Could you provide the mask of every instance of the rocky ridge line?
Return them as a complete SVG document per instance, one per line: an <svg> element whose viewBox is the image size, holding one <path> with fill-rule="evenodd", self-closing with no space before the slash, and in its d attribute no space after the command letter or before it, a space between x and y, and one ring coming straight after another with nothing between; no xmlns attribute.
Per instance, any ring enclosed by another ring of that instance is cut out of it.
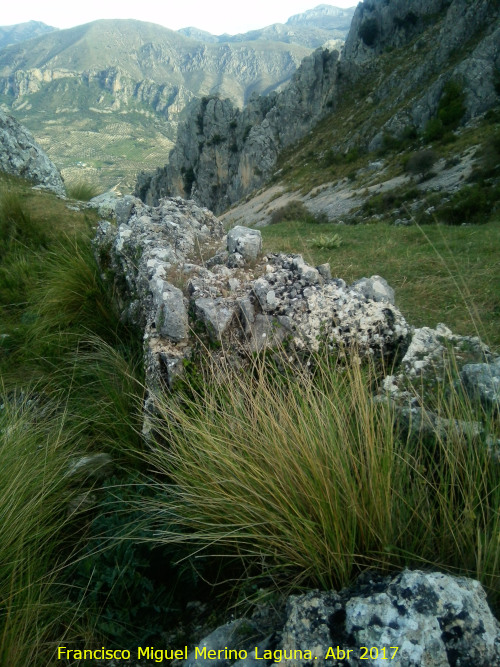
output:
<svg viewBox="0 0 500 667"><path fill-rule="evenodd" d="M384 51L401 48L413 42L409 55L423 53L416 66L408 69L397 68L375 81L371 102L372 112L353 134L343 139L342 145L329 147L342 152L355 146L375 150L382 145L384 133L400 137L408 126L421 130L436 113L445 84L452 79L460 81L464 90L466 111L463 122L481 114L497 102L498 97L495 87L495 72L500 71L500 56L497 46L500 40L499 5L493 0L478 0L472 4L464 0L399 0L388 3L383 0L366 0L357 7L341 59L334 52L319 50L304 60L289 84L282 92L265 97L253 97L241 113L226 100L215 99L203 100L179 129L177 142L170 154L168 164L151 175L141 173L134 193L149 204L157 204L161 197L176 195L190 197L218 214L265 183L274 172L280 151L301 138L325 115L333 113L342 96L354 88L362 77L370 76L376 58ZM465 44L470 44L470 49L457 63L455 54Z"/></svg>

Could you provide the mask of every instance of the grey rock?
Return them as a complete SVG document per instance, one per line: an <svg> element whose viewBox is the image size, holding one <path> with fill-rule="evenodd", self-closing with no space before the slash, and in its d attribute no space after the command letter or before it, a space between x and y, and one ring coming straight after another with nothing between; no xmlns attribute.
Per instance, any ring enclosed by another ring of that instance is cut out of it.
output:
<svg viewBox="0 0 500 667"><path fill-rule="evenodd" d="M200 298L195 301L196 314L199 318L206 326L212 339L220 341L230 326L236 313L236 305L222 298L211 299L209 298Z"/></svg>
<svg viewBox="0 0 500 667"><path fill-rule="evenodd" d="M0 110L0 171L15 175L26 179L60 196L66 196L64 184L59 171L45 153L38 145L30 132L11 116Z"/></svg>
<svg viewBox="0 0 500 667"><path fill-rule="evenodd" d="M188 319L187 312L182 291L178 288L160 279L150 282L153 300L156 307L155 320L155 324L159 335L167 338L175 342L183 341L188 335Z"/></svg>
<svg viewBox="0 0 500 667"><path fill-rule="evenodd" d="M139 201L124 197L124 202L118 201L116 209L121 223L118 228L107 222L100 222L94 241L95 254L105 279L113 282L113 289L123 318L144 331L144 362L147 388L153 393L164 384L171 387L182 370L184 358L190 354L187 299L178 284L187 289L190 281L200 281L201 286L213 276L207 269L190 261L192 257L208 256L214 240L223 241L224 231L222 224L208 211L184 200L163 200L157 208L150 208ZM198 278L194 278L191 269L186 273L182 270L184 266L195 267ZM126 219L127 210L130 217Z"/></svg>
<svg viewBox="0 0 500 667"><path fill-rule="evenodd" d="M377 275L375 275L370 278L364 277L350 285L350 290L355 290L363 294L367 298L379 302L383 302L383 301L394 304L395 292L388 284L386 280Z"/></svg>
<svg viewBox="0 0 500 667"><path fill-rule="evenodd" d="M250 261L254 261L258 258L262 251L262 236L259 230L244 227L240 226L236 226L228 232L227 239L227 249L229 253L240 253L244 259Z"/></svg>
<svg viewBox="0 0 500 667"><path fill-rule="evenodd" d="M115 202L114 211L116 222L118 226L124 223L126 223L131 216L134 205L141 203L139 199L130 195L125 196L121 197Z"/></svg>
<svg viewBox="0 0 500 667"><path fill-rule="evenodd" d="M484 434L484 428L481 423L445 418L439 416L430 411L418 406L397 408L396 417L400 425L407 432L415 436L439 437L444 443L451 438L458 438L468 441L478 440Z"/></svg>
<svg viewBox="0 0 500 667"><path fill-rule="evenodd" d="M287 667L305 667L319 660L328 667L339 667L347 664L351 667L377 667L390 661L397 647L395 662L399 667L490 667L500 665L500 626L488 606L485 593L480 583L474 580L440 573L406 570L394 576L383 577L366 573L352 586L341 591L312 591L288 597L284 619L276 619L274 628L278 641L270 649L275 664L285 661ZM233 632L233 624L227 624L208 636L202 643L215 649L230 646L228 633ZM229 658L224 665L237 664L241 667L253 667L254 653L249 652L247 659L237 662ZM195 667L192 656L185 662L185 667ZM370 657L370 648L376 648L378 656ZM259 642L255 640L244 647L258 646Z"/></svg>
<svg viewBox="0 0 500 667"><path fill-rule="evenodd" d="M345 631L355 637L357 646L399 646L398 663L403 667L450 667L454 665L475 665L485 667L497 664L500 659L499 626L487 605L486 596L479 582L470 579L455 577L439 573L427 573L416 570L404 572L386 583L370 595L353 597L345 605ZM374 660L367 663L379 664Z"/></svg>
<svg viewBox="0 0 500 667"><path fill-rule="evenodd" d="M115 218L115 209L118 201L120 201L120 195L111 190L103 193L92 198L88 203L88 207L97 209L100 217L107 220Z"/></svg>
<svg viewBox="0 0 500 667"><path fill-rule="evenodd" d="M342 279L331 280L325 266L319 270L307 264L300 255L271 255L248 270L239 251L217 256L219 261L208 269L202 261L224 237L223 225L207 210L180 199L163 199L157 207L149 207L136 199L117 203L121 224L117 228L105 220L99 224L94 244L95 253L103 271L103 279L113 282L113 290L123 318L144 331L144 362L147 388L154 394L163 384L172 388L183 367L183 360L191 355L200 322L212 341L225 342L219 354L245 358L249 352L280 344L286 336L290 350L317 350L325 343L331 351L356 346L360 354L380 355L390 358L408 346L411 330L399 311L390 302L373 300L358 290L348 289ZM260 244L260 237L240 229L234 234L229 233L231 249L238 247L240 239L252 239L250 257ZM234 258L240 258L242 264L233 265Z"/></svg>
<svg viewBox="0 0 500 667"><path fill-rule="evenodd" d="M322 276L324 280L331 280L332 277L331 274L330 264L326 263L316 267L318 273Z"/></svg>
<svg viewBox="0 0 500 667"><path fill-rule="evenodd" d="M227 648L236 651L243 651L247 652L257 644L262 638L257 627L251 620L243 619L237 619L219 627L201 641L196 648L188 657L184 663L184 667L224 667L229 664L234 662L234 660L229 660L225 657ZM208 651L217 651L217 657L211 659L203 657L205 655L204 650L208 653Z"/></svg>
<svg viewBox="0 0 500 667"><path fill-rule="evenodd" d="M461 379L464 386L469 395L473 398L479 399L486 407L500 409L500 357L488 364L483 363L479 364L468 364L464 365L460 374Z"/></svg>

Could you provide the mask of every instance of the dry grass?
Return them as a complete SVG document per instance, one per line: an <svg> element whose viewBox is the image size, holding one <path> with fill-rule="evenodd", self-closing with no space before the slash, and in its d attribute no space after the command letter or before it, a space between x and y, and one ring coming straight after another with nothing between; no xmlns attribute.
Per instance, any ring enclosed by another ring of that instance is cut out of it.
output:
<svg viewBox="0 0 500 667"><path fill-rule="evenodd" d="M477 577L493 590L498 586L499 569L498 550L500 489L493 461L484 444L451 429L446 438L437 432L430 438L405 437L394 428L394 411L390 404L372 401L375 370L355 362L343 366L321 358L314 373L299 371L284 356L277 362L256 362L248 372L217 368L181 400L160 396L158 432L168 445L154 448L147 455L149 465L163 478L164 499L154 508L165 529L158 537L166 542L191 543L194 551L242 558L248 571L272 573L275 578L329 588L347 585L362 568L375 567L383 571L406 566L428 566ZM478 416L466 399L454 392L440 398L439 414L469 420Z"/></svg>

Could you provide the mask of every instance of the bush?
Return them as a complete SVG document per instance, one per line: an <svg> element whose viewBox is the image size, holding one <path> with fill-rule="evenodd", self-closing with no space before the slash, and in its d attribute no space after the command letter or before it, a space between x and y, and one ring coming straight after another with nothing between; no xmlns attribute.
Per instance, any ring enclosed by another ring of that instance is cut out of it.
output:
<svg viewBox="0 0 500 667"><path fill-rule="evenodd" d="M364 20L359 29L359 36L367 46L372 47L375 43L379 33L379 30L377 20L374 18L369 18Z"/></svg>
<svg viewBox="0 0 500 667"><path fill-rule="evenodd" d="M181 170L181 174L183 178L184 191L187 197L190 197L192 191L193 185L196 179L196 176L193 167L190 167L187 169L183 167Z"/></svg>
<svg viewBox="0 0 500 667"><path fill-rule="evenodd" d="M182 603L200 594L196 587L199 577L188 560L182 561L179 550L156 545L151 539L153 526L144 521L144 514L137 501L154 498L154 485L148 485L144 479L130 477L125 479L115 476L108 479L101 490L101 501L87 531L87 542L78 560L68 572L74 586L72 590L74 603L92 609L96 619L95 631L115 646L131 649L138 645L160 641L165 628L178 622Z"/></svg>
<svg viewBox="0 0 500 667"><path fill-rule="evenodd" d="M95 184L83 181L78 181L66 187L69 198L81 201L89 201L93 198L100 194L100 192L98 188Z"/></svg>
<svg viewBox="0 0 500 667"><path fill-rule="evenodd" d="M444 126L442 122L439 118L431 118L427 123L424 130L423 138L426 143L431 143L431 142L440 140L443 136L445 131Z"/></svg>
<svg viewBox="0 0 500 667"><path fill-rule="evenodd" d="M448 129L453 129L457 127L466 110L465 105L465 96L462 85L455 81L450 81L445 84L438 108L438 117L442 122L444 127Z"/></svg>
<svg viewBox="0 0 500 667"><path fill-rule="evenodd" d="M438 140L443 140L446 136L448 144L452 139L451 131L456 128L466 111L465 102L465 96L462 85L455 81L448 81L444 87L435 118L429 120L425 128L423 137L425 142L430 142Z"/></svg>
<svg viewBox="0 0 500 667"><path fill-rule="evenodd" d="M323 223L328 222L327 214L312 214L300 200L292 200L286 205L275 210L271 215L271 224L275 224L286 221L298 221L310 223Z"/></svg>
<svg viewBox="0 0 500 667"><path fill-rule="evenodd" d="M423 176L428 174L437 160L437 154L432 150L423 150L411 155L407 161L404 170L411 174Z"/></svg>
<svg viewBox="0 0 500 667"><path fill-rule="evenodd" d="M492 203L487 194L487 190L480 185L476 184L462 189L453 196L450 202L441 208L439 212L440 218L449 225L460 225L464 223L480 223L487 222L490 216Z"/></svg>

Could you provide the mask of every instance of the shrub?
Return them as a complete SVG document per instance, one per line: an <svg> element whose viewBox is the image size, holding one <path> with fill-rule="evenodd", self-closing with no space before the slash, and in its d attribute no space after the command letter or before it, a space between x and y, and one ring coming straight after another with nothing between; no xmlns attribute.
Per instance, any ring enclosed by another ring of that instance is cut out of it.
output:
<svg viewBox="0 0 500 667"><path fill-rule="evenodd" d="M462 85L455 81L450 81L445 84L438 108L438 117L446 128L453 129L457 127L466 110L465 105L465 96Z"/></svg>
<svg viewBox="0 0 500 667"><path fill-rule="evenodd" d="M456 128L466 111L465 102L465 96L462 85L455 81L448 81L444 86L438 107L436 117L429 120L425 128L423 137L425 142L430 142L438 140L443 140L446 136L448 144L451 140L452 135L451 131Z"/></svg>
<svg viewBox="0 0 500 667"><path fill-rule="evenodd" d="M423 137L424 141L428 143L439 140L443 137L444 133L444 126L440 118L431 118L427 123L424 130Z"/></svg>
<svg viewBox="0 0 500 667"><path fill-rule="evenodd" d="M217 133L213 135L211 139L208 143L208 145L212 145L216 146L219 145L225 141L225 139L221 134Z"/></svg>
<svg viewBox="0 0 500 667"><path fill-rule="evenodd" d="M456 193L448 203L440 209L439 214L441 219L448 224L453 225L460 225L464 223L478 223L487 222L491 211L491 207L492 203L485 189L478 184L466 187Z"/></svg>
<svg viewBox="0 0 500 667"><path fill-rule="evenodd" d="M100 193L98 188L95 184L83 181L78 181L66 187L69 198L81 201L89 201Z"/></svg>
<svg viewBox="0 0 500 667"><path fill-rule="evenodd" d="M286 221L298 221L312 223L324 223L329 221L325 213L313 215L300 200L291 200L288 204L273 211L270 222L273 224Z"/></svg>
<svg viewBox="0 0 500 667"><path fill-rule="evenodd" d="M188 169L184 168L181 169L181 172L183 179L184 190L187 197L191 195L192 190L196 177L193 167L189 167Z"/></svg>
<svg viewBox="0 0 500 667"><path fill-rule="evenodd" d="M411 155L405 165L405 171L411 174L423 176L428 174L437 160L437 154L432 150L423 150Z"/></svg>
<svg viewBox="0 0 500 667"><path fill-rule="evenodd" d="M364 20L359 29L359 36L367 46L372 47L375 43L379 33L379 30L377 20L374 18L369 18Z"/></svg>
<svg viewBox="0 0 500 667"><path fill-rule="evenodd" d="M180 562L180 550L157 545L151 540L152 524L144 521L144 514L138 504L138 500L154 499L154 485L147 484L145 479L113 476L107 479L100 491L101 501L87 529L87 542L77 562L70 567L68 574L74 585L72 589L74 603L92 609L96 619L95 632L103 636L114 645L131 649L139 644L159 641L169 622L173 625L178 621L181 604L200 593L195 588L200 578L188 560Z"/></svg>

